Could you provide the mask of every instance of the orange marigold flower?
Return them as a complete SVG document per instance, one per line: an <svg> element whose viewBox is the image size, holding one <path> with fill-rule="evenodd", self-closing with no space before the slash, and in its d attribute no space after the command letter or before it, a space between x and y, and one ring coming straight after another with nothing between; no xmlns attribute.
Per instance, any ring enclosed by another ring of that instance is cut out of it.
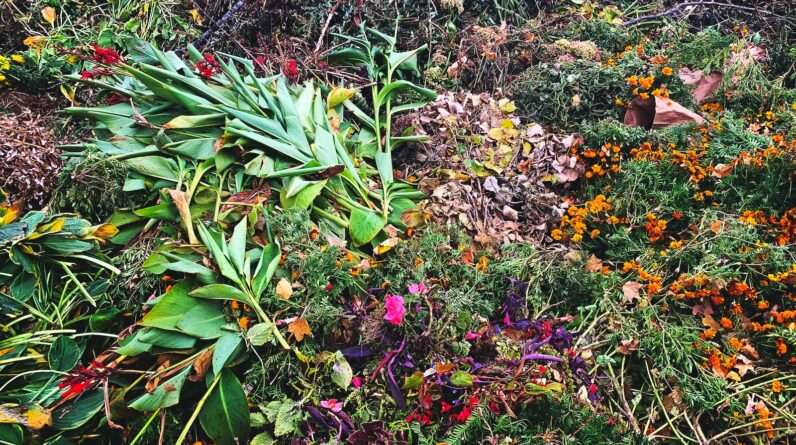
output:
<svg viewBox="0 0 796 445"><path fill-rule="evenodd" d="M714 328L709 328L705 330L704 330L701 336L702 336L703 339L708 340L712 339L716 336L717 332Z"/></svg>
<svg viewBox="0 0 796 445"><path fill-rule="evenodd" d="M674 75L673 74L673 70L671 67L667 66L664 66L661 71L663 75L668 76Z"/></svg>
<svg viewBox="0 0 796 445"><path fill-rule="evenodd" d="M248 317L244 316L238 319L238 323L239 327L243 330L247 330L249 328L250 324L250 320Z"/></svg>
<svg viewBox="0 0 796 445"><path fill-rule="evenodd" d="M782 338L778 338L776 341L776 352L778 356L784 356L788 351L788 346Z"/></svg>
<svg viewBox="0 0 796 445"><path fill-rule="evenodd" d="M772 383L771 387L771 391L774 393L780 393L784 390L784 385L778 380L774 380Z"/></svg>
<svg viewBox="0 0 796 445"><path fill-rule="evenodd" d="M733 324L732 320L726 317L722 317L720 320L720 324L725 330L729 330L733 328Z"/></svg>

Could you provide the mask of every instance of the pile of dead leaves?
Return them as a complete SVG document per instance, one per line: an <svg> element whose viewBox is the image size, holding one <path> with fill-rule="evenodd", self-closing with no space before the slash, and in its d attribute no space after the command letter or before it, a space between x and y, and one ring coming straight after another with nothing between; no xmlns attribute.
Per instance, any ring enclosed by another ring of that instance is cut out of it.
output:
<svg viewBox="0 0 796 445"><path fill-rule="evenodd" d="M565 196L584 171L584 167L573 154L581 140L579 136L549 134L537 123L523 123L515 114L515 105L507 99L485 94L445 93L439 95L437 100L417 112L411 125L429 137L429 141L418 148L405 167L409 181L420 177L419 186L430 198L424 203L425 209L436 222L443 224L459 223L470 232L481 245L490 245L519 241L546 242L550 227L558 221L565 210L566 202Z"/></svg>
<svg viewBox="0 0 796 445"><path fill-rule="evenodd" d="M22 201L27 209L42 208L48 201L62 165L62 161L57 148L57 139L42 117L27 109L11 114L0 114L0 184L0 188L8 195L8 199L12 202Z"/></svg>

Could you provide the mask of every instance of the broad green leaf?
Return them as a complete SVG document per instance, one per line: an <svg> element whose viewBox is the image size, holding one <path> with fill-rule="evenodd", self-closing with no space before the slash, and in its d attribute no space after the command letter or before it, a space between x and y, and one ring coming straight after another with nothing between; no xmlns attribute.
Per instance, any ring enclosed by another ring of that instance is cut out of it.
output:
<svg viewBox="0 0 796 445"><path fill-rule="evenodd" d="M254 346L261 346L270 341L274 338L273 331L273 323L267 322L262 322L256 324L249 329L246 334L247 340Z"/></svg>
<svg viewBox="0 0 796 445"><path fill-rule="evenodd" d="M376 163L377 168L383 187L387 187L392 184L394 179L393 176L392 160L390 152L383 152L379 151L374 154L374 159Z"/></svg>
<svg viewBox="0 0 796 445"><path fill-rule="evenodd" d="M164 200L155 205L134 210L133 213L138 216L174 222L178 221L179 214L175 206L170 201Z"/></svg>
<svg viewBox="0 0 796 445"><path fill-rule="evenodd" d="M339 386L341 389L346 390L351 383L353 378L353 370L341 351L336 351L334 362L332 368L332 382Z"/></svg>
<svg viewBox="0 0 796 445"><path fill-rule="evenodd" d="M469 387L473 385L473 378L471 374L465 371L458 370L452 374L451 379L451 383L456 386L461 387Z"/></svg>
<svg viewBox="0 0 796 445"><path fill-rule="evenodd" d="M90 250L94 247L94 244L89 242L68 238L58 235L49 235L39 239L38 242L48 249L54 251L58 254L71 254L83 252Z"/></svg>
<svg viewBox="0 0 796 445"><path fill-rule="evenodd" d="M214 113L212 114L190 115L181 115L174 118L167 122L163 127L167 129L190 129L206 127L218 127L224 125L225 114L221 113Z"/></svg>
<svg viewBox="0 0 796 445"><path fill-rule="evenodd" d="M67 372L73 369L79 362L82 354L82 350L78 344L72 339L67 336L62 335L55 340L50 347L47 358L50 368L57 371Z"/></svg>
<svg viewBox="0 0 796 445"><path fill-rule="evenodd" d="M260 298L262 294L267 287L277 268L281 257L281 250L279 244L275 242L271 242L262 249L261 257L253 276L251 287L256 297Z"/></svg>
<svg viewBox="0 0 796 445"><path fill-rule="evenodd" d="M71 430L79 428L85 424L100 411L103 406L104 400L104 395L102 389L94 389L83 394L73 402L65 404L53 411L52 417L53 421L53 428L57 430Z"/></svg>
<svg viewBox="0 0 796 445"><path fill-rule="evenodd" d="M180 332L166 330L155 328L144 328L136 338L141 342L165 349L188 349L194 347L197 339L192 336L184 334Z"/></svg>
<svg viewBox="0 0 796 445"><path fill-rule="evenodd" d="M323 165L330 166L339 164L333 137L334 136L325 129L321 127L317 127L315 135L316 135L314 146L316 159Z"/></svg>
<svg viewBox="0 0 796 445"><path fill-rule="evenodd" d="M216 445L236 445L249 443L249 415L247 399L242 387L236 376L230 370L224 370L217 384L213 389L201 411L199 417L200 425Z"/></svg>
<svg viewBox="0 0 796 445"><path fill-rule="evenodd" d="M349 222L349 231L352 240L356 246L365 244L371 241L383 229L386 224L386 219L381 215L369 210L366 210L356 207L352 210Z"/></svg>
<svg viewBox="0 0 796 445"><path fill-rule="evenodd" d="M138 338L141 334L140 330L132 335L124 339L116 351L120 355L133 357L149 351L151 350L152 346L151 344L143 342Z"/></svg>
<svg viewBox="0 0 796 445"><path fill-rule="evenodd" d="M9 424L0 424L0 444L7 445L23 445L24 441L24 433L22 429L19 425ZM265 442L260 439L262 444L267 444L270 442ZM257 440L257 435L252 441Z"/></svg>
<svg viewBox="0 0 796 445"><path fill-rule="evenodd" d="M154 327L169 330L176 330L176 326L180 319L196 304L196 300L188 295L189 287L186 282L179 282L168 291L143 318L140 324L143 326Z"/></svg>
<svg viewBox="0 0 796 445"><path fill-rule="evenodd" d="M159 385L152 393L146 393L130 403L129 407L138 411L147 412L155 411L162 408L167 408L178 404L180 399L181 391L186 379L193 368L190 366L185 366L183 370Z"/></svg>
<svg viewBox="0 0 796 445"><path fill-rule="evenodd" d="M246 252L247 220L244 216L235 227L234 229L228 245L230 259L240 275L245 275L244 266L244 259Z"/></svg>
<svg viewBox="0 0 796 445"><path fill-rule="evenodd" d="M220 241L221 245L219 243L205 226L200 221L196 226L203 243L206 246L213 256L222 275L240 285L242 285L240 278L224 252L226 248L223 239Z"/></svg>
<svg viewBox="0 0 796 445"><path fill-rule="evenodd" d="M238 333L227 333L220 337L216 342L214 346L214 352L212 362L213 373L218 374L228 363L242 343L242 336Z"/></svg>
<svg viewBox="0 0 796 445"><path fill-rule="evenodd" d="M189 293L193 297L216 300L235 300L247 304L251 303L245 293L239 289L230 285L217 283L215 284L211 284L195 289Z"/></svg>
<svg viewBox="0 0 796 445"><path fill-rule="evenodd" d="M221 328L227 324L223 310L218 303L209 301L200 301L181 318L176 327L185 333L203 339L211 339L221 337L226 332Z"/></svg>
<svg viewBox="0 0 796 445"><path fill-rule="evenodd" d="M198 160L205 160L213 158L216 152L216 148L217 138L198 138L194 139L191 139L169 143L163 146L163 149L176 154Z"/></svg>
<svg viewBox="0 0 796 445"><path fill-rule="evenodd" d="M288 89L287 83L284 76L280 76L276 83L277 99L282 110L286 129L291 142L306 153L311 153L310 147L302 126L298 112L296 109L294 100Z"/></svg>
<svg viewBox="0 0 796 445"><path fill-rule="evenodd" d="M397 80L383 86L377 97L376 101L379 106L383 105L396 93L404 91L410 91L418 94L427 99L432 100L436 98L436 92L430 89L419 86L407 80Z"/></svg>
<svg viewBox="0 0 796 445"><path fill-rule="evenodd" d="M178 169L175 161L171 159L160 156L144 156L128 159L124 162L133 170L144 175L177 182L178 177L177 173Z"/></svg>
<svg viewBox="0 0 796 445"><path fill-rule="evenodd" d="M323 190L328 180L314 181L307 181L299 177L294 177L289 180L288 186L283 188L280 192L280 202L283 208L290 209L294 208L301 209L308 209Z"/></svg>

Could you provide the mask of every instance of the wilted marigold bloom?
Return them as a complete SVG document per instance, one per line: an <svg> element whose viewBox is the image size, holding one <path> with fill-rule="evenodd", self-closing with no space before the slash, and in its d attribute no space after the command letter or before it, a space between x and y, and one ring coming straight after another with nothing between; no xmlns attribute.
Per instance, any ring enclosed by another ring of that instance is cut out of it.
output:
<svg viewBox="0 0 796 445"><path fill-rule="evenodd" d="M743 345L743 344L739 339L735 337L731 337L728 341L728 344L731 349L735 350L739 350Z"/></svg>

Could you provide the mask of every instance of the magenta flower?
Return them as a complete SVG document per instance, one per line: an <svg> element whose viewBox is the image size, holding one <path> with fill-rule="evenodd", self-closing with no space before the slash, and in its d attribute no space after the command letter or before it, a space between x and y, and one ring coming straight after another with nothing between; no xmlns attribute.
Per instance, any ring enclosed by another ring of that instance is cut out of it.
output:
<svg viewBox="0 0 796 445"><path fill-rule="evenodd" d="M424 294L428 292L429 290L425 283L421 281L422 282L411 284L408 287L408 291L410 294L417 295Z"/></svg>
<svg viewBox="0 0 796 445"><path fill-rule="evenodd" d="M343 403L335 399L327 399L329 400L324 400L320 402L320 406L324 408L328 409L336 413L341 411L343 407Z"/></svg>
<svg viewBox="0 0 796 445"><path fill-rule="evenodd" d="M406 311L403 298L399 295L388 295L385 299L385 303L386 313L383 319L395 326L401 325Z"/></svg>
<svg viewBox="0 0 796 445"><path fill-rule="evenodd" d="M352 379L352 384L355 389L359 389L363 384L363 380L361 376L354 376Z"/></svg>

